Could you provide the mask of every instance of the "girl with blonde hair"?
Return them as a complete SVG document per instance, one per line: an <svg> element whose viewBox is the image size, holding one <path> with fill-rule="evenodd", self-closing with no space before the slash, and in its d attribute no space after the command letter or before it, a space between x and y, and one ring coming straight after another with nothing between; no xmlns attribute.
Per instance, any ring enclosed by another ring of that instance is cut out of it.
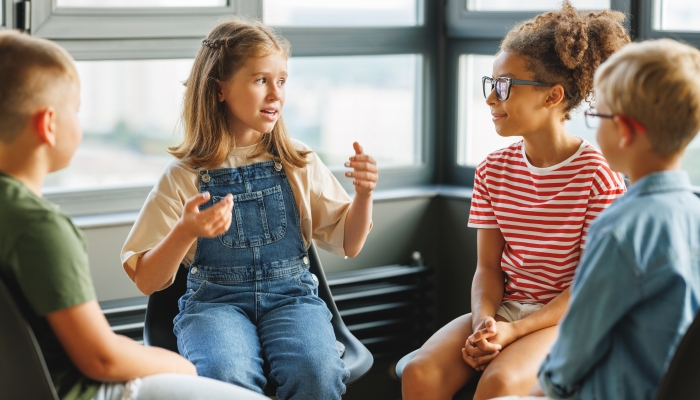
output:
<svg viewBox="0 0 700 400"><path fill-rule="evenodd" d="M345 174L353 178L356 194L352 200L316 154L308 146L289 138L281 117L290 46L288 42L260 22L235 18L219 23L202 43L186 85L183 113L185 136L181 144L170 149L176 159L167 168L146 201L121 253L124 269L145 295L170 286L181 263L188 268L187 290L179 300L180 312L173 323L180 353L195 364L198 374L236 384L261 393L269 378L276 386L279 399L341 399L349 373L339 354L330 320L331 314L318 294L317 278L310 273L307 250L313 238L318 246L340 256L357 256L371 227L372 195L378 176L375 161L354 142L355 155L345 165L353 169ZM264 362L270 367L267 376L262 372Z"/></svg>

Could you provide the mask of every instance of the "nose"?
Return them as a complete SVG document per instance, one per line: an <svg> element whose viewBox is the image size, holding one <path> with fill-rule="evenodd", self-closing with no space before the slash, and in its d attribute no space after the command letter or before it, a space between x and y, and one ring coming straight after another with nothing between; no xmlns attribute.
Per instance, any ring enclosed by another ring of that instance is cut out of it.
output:
<svg viewBox="0 0 700 400"><path fill-rule="evenodd" d="M496 91L492 89L488 94L485 100L485 102L488 104L486 105L492 106L499 102L496 95Z"/></svg>
<svg viewBox="0 0 700 400"><path fill-rule="evenodd" d="M277 101L282 99L284 92L284 87L275 82L272 82L268 87L268 92L267 99L270 101Z"/></svg>

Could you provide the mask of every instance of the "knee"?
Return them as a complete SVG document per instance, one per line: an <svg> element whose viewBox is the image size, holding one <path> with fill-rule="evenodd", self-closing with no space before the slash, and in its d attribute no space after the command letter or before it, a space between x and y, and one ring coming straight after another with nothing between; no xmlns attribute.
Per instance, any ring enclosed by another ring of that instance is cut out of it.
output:
<svg viewBox="0 0 700 400"><path fill-rule="evenodd" d="M431 390L431 387L440 385L440 375L438 366L433 364L430 359L414 358L407 363L402 373L402 385L403 389L413 392L421 392Z"/></svg>
<svg viewBox="0 0 700 400"><path fill-rule="evenodd" d="M331 399L340 399L345 392L345 382L349 374L338 357L337 359L326 362L319 360L304 359L298 360L292 365L285 366L284 369L278 370L273 373L274 378L279 382L278 395L282 398L295 398L304 399L308 398Z"/></svg>
<svg viewBox="0 0 700 400"><path fill-rule="evenodd" d="M517 384L519 379L517 371L499 366L488 366L480 378L474 400L487 399L499 396L513 394L511 389Z"/></svg>
<svg viewBox="0 0 700 400"><path fill-rule="evenodd" d="M261 366L239 361L233 357L212 357L205 360L195 360L194 362L198 375L201 376L237 385L257 392L262 393L262 388L265 384L265 380Z"/></svg>

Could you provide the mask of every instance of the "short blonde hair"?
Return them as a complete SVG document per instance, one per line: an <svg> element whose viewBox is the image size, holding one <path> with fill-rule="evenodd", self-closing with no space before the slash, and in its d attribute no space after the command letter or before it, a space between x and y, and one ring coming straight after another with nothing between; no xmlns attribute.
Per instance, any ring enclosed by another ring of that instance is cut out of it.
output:
<svg viewBox="0 0 700 400"><path fill-rule="evenodd" d="M600 66L595 75L595 85L598 95L602 96L612 113L628 116L646 127L646 134L655 151L662 155L670 155L682 151L700 129L700 50L670 39L660 39L630 44L616 53Z"/></svg>
<svg viewBox="0 0 700 400"><path fill-rule="evenodd" d="M52 95L57 88L65 82L78 82L78 77L72 58L63 48L48 40L34 37L15 31L8 30L0 32L0 142L11 143L20 133L22 128L27 122L36 107L42 102L51 101L46 98Z"/></svg>

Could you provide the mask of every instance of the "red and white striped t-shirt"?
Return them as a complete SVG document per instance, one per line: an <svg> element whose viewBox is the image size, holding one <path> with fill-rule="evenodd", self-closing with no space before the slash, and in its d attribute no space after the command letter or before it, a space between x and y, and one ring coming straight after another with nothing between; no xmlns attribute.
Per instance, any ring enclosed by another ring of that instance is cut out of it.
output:
<svg viewBox="0 0 700 400"><path fill-rule="evenodd" d="M570 286L585 243L585 237L592 220L626 191L622 176L612 171L599 150L584 140L577 152L562 163L546 168L538 168L531 165L525 155L522 141L490 154L476 169L474 188L469 220L469 228L499 228L506 242L501 259L501 266L506 275L504 300L546 303Z"/></svg>

